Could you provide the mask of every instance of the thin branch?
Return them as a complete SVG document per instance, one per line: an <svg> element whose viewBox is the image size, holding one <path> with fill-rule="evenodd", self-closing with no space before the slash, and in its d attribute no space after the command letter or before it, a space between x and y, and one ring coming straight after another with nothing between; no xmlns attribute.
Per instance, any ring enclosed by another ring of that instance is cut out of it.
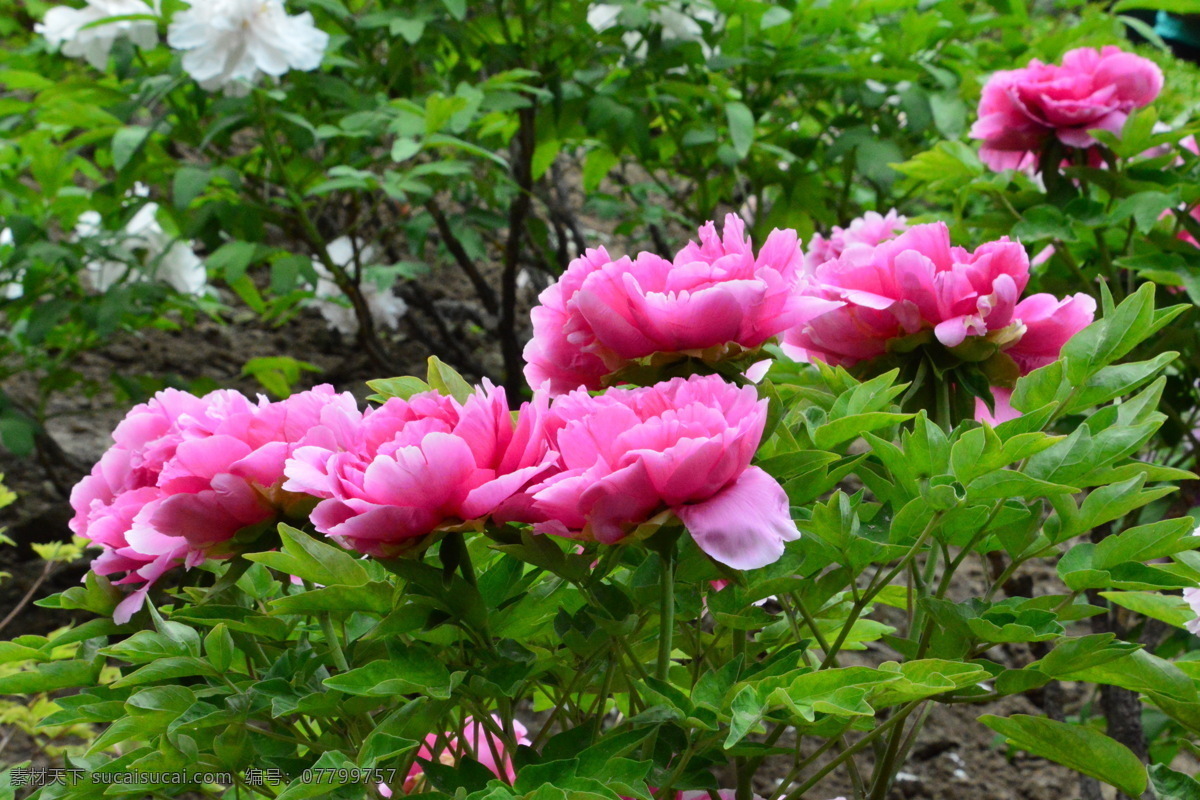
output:
<svg viewBox="0 0 1200 800"><path fill-rule="evenodd" d="M467 276L484 306L490 314L499 313L499 304L494 290L480 272L463 245L454 233L445 215L434 199L430 199L426 204L426 209L433 219L440 235L444 243L456 262Z"/></svg>

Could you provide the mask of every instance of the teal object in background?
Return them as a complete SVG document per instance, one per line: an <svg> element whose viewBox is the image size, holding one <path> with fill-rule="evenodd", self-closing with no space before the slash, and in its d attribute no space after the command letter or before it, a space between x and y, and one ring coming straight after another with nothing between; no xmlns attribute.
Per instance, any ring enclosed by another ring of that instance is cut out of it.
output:
<svg viewBox="0 0 1200 800"><path fill-rule="evenodd" d="M1193 16L1185 17L1176 16L1160 10L1156 16L1154 30L1163 39L1184 44L1190 47L1200 48L1200 17Z"/></svg>

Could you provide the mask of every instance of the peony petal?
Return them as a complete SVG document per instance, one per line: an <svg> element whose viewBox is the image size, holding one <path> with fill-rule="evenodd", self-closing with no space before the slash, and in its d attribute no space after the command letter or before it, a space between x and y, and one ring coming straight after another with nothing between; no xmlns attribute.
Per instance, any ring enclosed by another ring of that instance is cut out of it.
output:
<svg viewBox="0 0 1200 800"><path fill-rule="evenodd" d="M714 497L701 503L681 506L674 509L701 550L720 563L738 569L756 569L775 562L782 556L785 542L799 538L799 532L791 517L787 495L776 480L760 468L750 467L732 484Z"/></svg>

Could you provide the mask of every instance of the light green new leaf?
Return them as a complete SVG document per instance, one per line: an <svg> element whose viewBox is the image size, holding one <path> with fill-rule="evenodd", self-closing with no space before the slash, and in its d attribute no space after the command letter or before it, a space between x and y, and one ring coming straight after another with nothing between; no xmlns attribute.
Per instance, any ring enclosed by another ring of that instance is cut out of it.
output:
<svg viewBox="0 0 1200 800"><path fill-rule="evenodd" d="M461 377L458 372L435 356L430 356L428 360L428 368L427 381L433 389L444 395L452 397L462 404L471 396L475 389Z"/></svg>
<svg viewBox="0 0 1200 800"><path fill-rule="evenodd" d="M421 379L411 376L372 380L367 382L368 387L377 393L366 398L372 402L376 402L381 404L394 397L406 400L414 395L432 390L431 386Z"/></svg>
<svg viewBox="0 0 1200 800"><path fill-rule="evenodd" d="M923 659L904 663L886 662L880 665L880 671L900 673L901 679L876 685L868 697L870 705L878 709L932 696L967 687L988 679L989 675L983 667L973 664L935 659Z"/></svg>

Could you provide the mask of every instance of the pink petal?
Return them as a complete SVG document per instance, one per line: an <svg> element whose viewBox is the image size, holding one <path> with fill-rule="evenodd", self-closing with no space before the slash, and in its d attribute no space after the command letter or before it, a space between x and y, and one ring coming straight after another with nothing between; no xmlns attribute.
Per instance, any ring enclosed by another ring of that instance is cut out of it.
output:
<svg viewBox="0 0 1200 800"><path fill-rule="evenodd" d="M775 479L758 467L751 467L726 489L709 500L697 504L680 506L674 509L701 550L717 561L736 569L756 569L775 562L782 556L785 542L799 538L799 532L791 517L787 495Z"/></svg>

